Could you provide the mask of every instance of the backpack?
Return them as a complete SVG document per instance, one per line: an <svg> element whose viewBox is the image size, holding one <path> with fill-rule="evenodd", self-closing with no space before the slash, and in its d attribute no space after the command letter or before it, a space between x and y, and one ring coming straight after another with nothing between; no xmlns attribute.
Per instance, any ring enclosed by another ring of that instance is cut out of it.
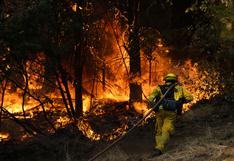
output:
<svg viewBox="0 0 234 161"><path fill-rule="evenodd" d="M179 107L180 109L180 104L178 100L177 102L174 98L175 87L173 87L167 94L163 100L162 101L161 106L162 104L163 109L171 111L176 111ZM167 86L169 85L159 85L160 88L163 95L164 95L170 86L171 85Z"/></svg>

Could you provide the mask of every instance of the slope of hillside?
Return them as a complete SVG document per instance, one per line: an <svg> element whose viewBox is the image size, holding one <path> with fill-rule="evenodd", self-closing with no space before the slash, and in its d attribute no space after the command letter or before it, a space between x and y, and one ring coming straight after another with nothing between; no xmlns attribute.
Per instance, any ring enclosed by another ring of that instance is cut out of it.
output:
<svg viewBox="0 0 234 161"><path fill-rule="evenodd" d="M160 160L170 161L234 161L234 108L232 104L216 104L204 103L187 112L180 118L176 124L176 132L170 141L167 152L159 157L154 158L155 161L162 161ZM86 161L111 143L90 141L74 128L70 126L51 136L37 138L20 143L17 144L12 141L4 143L0 143L0 161L80 161ZM154 144L154 123L152 119L147 125L137 128L120 142L99 157L94 161L148 161L148 157L152 152Z"/></svg>
<svg viewBox="0 0 234 161"><path fill-rule="evenodd" d="M164 160L169 161L234 161L234 119L233 115L234 113L234 109L233 105L227 104L223 105L219 104L214 105L207 104L197 105L196 109L187 112L180 118L176 124L176 132L170 141L167 152L159 157L154 158L153 160L158 161ZM113 148L97 160L100 161L145 161L149 160L148 157L152 152L154 144L154 140L153 136L154 130L152 121L150 124L144 127L139 128L126 138L119 144Z"/></svg>

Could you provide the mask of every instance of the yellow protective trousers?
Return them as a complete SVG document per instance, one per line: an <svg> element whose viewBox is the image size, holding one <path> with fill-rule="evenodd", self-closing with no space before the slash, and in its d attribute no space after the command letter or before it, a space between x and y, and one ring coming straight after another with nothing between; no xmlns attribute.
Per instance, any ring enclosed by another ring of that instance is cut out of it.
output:
<svg viewBox="0 0 234 161"><path fill-rule="evenodd" d="M171 135L174 133L175 129L174 124L176 120L176 112L160 109L156 114L156 121L155 128L156 132L155 139L155 148L161 150L159 151L164 152L167 145L169 141Z"/></svg>

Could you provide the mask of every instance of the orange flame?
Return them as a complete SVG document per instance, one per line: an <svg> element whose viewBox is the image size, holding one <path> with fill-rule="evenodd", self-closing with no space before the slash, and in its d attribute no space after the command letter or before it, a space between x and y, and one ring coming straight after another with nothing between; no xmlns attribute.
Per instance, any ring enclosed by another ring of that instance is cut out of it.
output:
<svg viewBox="0 0 234 161"><path fill-rule="evenodd" d="M1 143L2 141L6 141L10 139L10 134L5 132L1 132L0 135L0 139Z"/></svg>
<svg viewBox="0 0 234 161"><path fill-rule="evenodd" d="M205 68L204 62L192 62L192 60L187 60L183 63L174 62L170 57L170 49L166 47L161 40L155 44L156 48L152 53L152 60L147 59L144 55L143 51L141 51L141 74L142 75L130 80L141 84L144 96L149 96L155 86L163 83L163 77L167 72L172 71L178 74L180 82L193 94L194 98L193 102L184 106L184 110L188 110L194 104L203 99L209 99L219 94L223 86L220 81L220 73L213 68ZM119 31L117 31L118 36L116 41L114 35L112 38L112 46L113 52L104 57L107 72L106 79L106 87L104 91L101 83L97 84L96 89L95 100L108 100L117 102L128 101L129 97L129 88L130 76L127 70L129 70L129 56L124 46L124 35ZM44 81L40 76L46 71L42 65L38 65L33 62L28 61L27 66L31 67L26 69L28 74L29 82L29 90L35 92L42 90ZM22 99L23 91L19 89L14 93L10 92L12 91L10 87L7 87L3 106L13 113L18 113L22 112ZM96 133L89 124L86 119L80 119L78 125L79 129L89 138L93 140L99 140L104 137L100 134ZM105 135L111 140L124 133L128 127L125 125L122 126ZM87 95L83 95L83 112L89 112L92 105L91 96ZM57 88L52 92L44 95L54 100L55 105L61 106L61 103L55 102L62 99ZM24 107L25 111L28 111L32 108L39 105L39 102L29 97L27 97ZM70 123L70 118L62 116L55 121L55 127L60 128ZM140 103L134 103L134 108L138 113L143 114L147 111L148 105ZM75 93L73 85L68 81L68 85L74 105ZM38 57L42 61L45 59L42 55ZM111 33L111 29L107 27L106 31ZM88 85L84 84L84 87L90 87L90 81ZM50 110L50 106L46 106L46 110ZM73 10L76 11L75 6L71 6ZM39 70L39 74L32 71ZM32 117L33 113L30 113L30 117ZM97 76L101 77L100 72ZM151 82L149 82L149 78L151 78ZM65 111L65 107L61 109Z"/></svg>

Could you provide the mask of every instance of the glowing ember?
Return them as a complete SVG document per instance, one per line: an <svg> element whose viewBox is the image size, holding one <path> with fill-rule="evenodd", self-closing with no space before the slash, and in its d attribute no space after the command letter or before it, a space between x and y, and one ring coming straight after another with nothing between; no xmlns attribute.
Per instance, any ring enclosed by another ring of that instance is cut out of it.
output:
<svg viewBox="0 0 234 161"><path fill-rule="evenodd" d="M0 141L3 142L1 141L6 141L10 139L10 134L9 133L5 133L1 132L0 135Z"/></svg>
<svg viewBox="0 0 234 161"><path fill-rule="evenodd" d="M85 121L86 120L81 120L78 122L78 126L79 128L85 136L93 140L99 140L101 139L101 135L94 132L91 127L87 120Z"/></svg>
<svg viewBox="0 0 234 161"><path fill-rule="evenodd" d="M138 113L143 114L148 111L148 107L149 108L145 102L134 102L133 104L134 108Z"/></svg>
<svg viewBox="0 0 234 161"><path fill-rule="evenodd" d="M72 10L75 12L77 12L77 3L76 3L72 5Z"/></svg>
<svg viewBox="0 0 234 161"><path fill-rule="evenodd" d="M28 139L32 138L32 136L28 134L23 134L20 139L22 141L24 141Z"/></svg>
<svg viewBox="0 0 234 161"><path fill-rule="evenodd" d="M67 124L71 122L71 120L66 116L61 117L63 116L61 116L55 121L56 123L55 127L57 128L61 128L66 126Z"/></svg>
<svg viewBox="0 0 234 161"><path fill-rule="evenodd" d="M91 102L90 97L86 96L83 96L83 112L86 113L90 111L90 104Z"/></svg>

